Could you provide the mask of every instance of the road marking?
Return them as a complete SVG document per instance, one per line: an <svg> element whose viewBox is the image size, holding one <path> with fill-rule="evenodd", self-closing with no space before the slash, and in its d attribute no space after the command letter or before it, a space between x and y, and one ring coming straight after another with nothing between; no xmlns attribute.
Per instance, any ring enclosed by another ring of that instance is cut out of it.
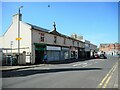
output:
<svg viewBox="0 0 120 90"><path fill-rule="evenodd" d="M115 69L116 71L117 65L118 64L116 64L112 72L111 73L111 74L108 78L103 87L103 88L107 88L106 87L108 84L111 78L114 73Z"/></svg>
<svg viewBox="0 0 120 90"><path fill-rule="evenodd" d="M82 63L80 64L74 64L73 66L75 67L81 65L82 65Z"/></svg>
<svg viewBox="0 0 120 90"><path fill-rule="evenodd" d="M114 66L112 68L103 79L100 84L99 84L97 88L106 88L113 74L117 67L117 61Z"/></svg>
<svg viewBox="0 0 120 90"><path fill-rule="evenodd" d="M97 63L99 62L94 62Z"/></svg>
<svg viewBox="0 0 120 90"><path fill-rule="evenodd" d="M112 70L114 69L115 65L114 65L110 71L108 73L103 79L99 85L98 88L99 88L103 85L105 81L108 77Z"/></svg>
<svg viewBox="0 0 120 90"><path fill-rule="evenodd" d="M89 66L87 65L83 65L85 66L81 66L84 67Z"/></svg>
<svg viewBox="0 0 120 90"><path fill-rule="evenodd" d="M96 61L96 59L93 59L95 60L91 60L83 63L73 63L75 64L71 66L76 67L81 65L85 65L83 66L81 67L85 67L89 65L90 65L104 61L106 60L98 59L100 61ZM91 64L88 64L88 62L91 62Z"/></svg>
<svg viewBox="0 0 120 90"><path fill-rule="evenodd" d="M72 65L74 66L74 67L82 65L86 65L88 63L79 63L77 64Z"/></svg>
<svg viewBox="0 0 120 90"><path fill-rule="evenodd" d="M45 69L49 70L51 68L43 68L41 69Z"/></svg>
<svg viewBox="0 0 120 90"><path fill-rule="evenodd" d="M51 69L49 68L42 68L45 69Z"/></svg>
<svg viewBox="0 0 120 90"><path fill-rule="evenodd" d="M107 80L106 81L106 82L102 88L106 88L106 87L110 80L112 76L109 76Z"/></svg>

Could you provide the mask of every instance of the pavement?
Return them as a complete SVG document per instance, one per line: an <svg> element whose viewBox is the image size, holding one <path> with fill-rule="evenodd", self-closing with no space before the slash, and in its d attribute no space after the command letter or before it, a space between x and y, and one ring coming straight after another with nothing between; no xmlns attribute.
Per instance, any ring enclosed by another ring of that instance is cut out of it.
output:
<svg viewBox="0 0 120 90"><path fill-rule="evenodd" d="M44 66L46 64L39 64L37 65L33 65L21 66L2 66L0 67L0 71L9 71L22 69L31 68Z"/></svg>
<svg viewBox="0 0 120 90"><path fill-rule="evenodd" d="M45 65L46 64L38 64L36 65L24 65L10 66L2 66L0 67L0 71L9 71L23 69L32 68L37 67L41 67ZM52 61L47 63L46 65L51 64L64 64L76 62L81 60L82 61L81 59L73 59L71 60L66 60Z"/></svg>

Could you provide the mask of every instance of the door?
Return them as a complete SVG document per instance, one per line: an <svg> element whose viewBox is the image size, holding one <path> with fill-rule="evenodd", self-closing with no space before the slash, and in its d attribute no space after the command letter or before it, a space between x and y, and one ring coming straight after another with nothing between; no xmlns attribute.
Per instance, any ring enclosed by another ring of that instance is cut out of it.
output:
<svg viewBox="0 0 120 90"><path fill-rule="evenodd" d="M36 50L35 51L35 63L38 64L42 63L44 55L44 51Z"/></svg>

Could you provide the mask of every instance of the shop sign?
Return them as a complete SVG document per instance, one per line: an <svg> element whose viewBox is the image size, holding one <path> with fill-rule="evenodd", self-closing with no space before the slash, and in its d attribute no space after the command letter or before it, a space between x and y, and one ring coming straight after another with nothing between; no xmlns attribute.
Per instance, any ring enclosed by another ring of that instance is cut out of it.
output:
<svg viewBox="0 0 120 90"><path fill-rule="evenodd" d="M69 48L66 48L62 47L62 50L69 50Z"/></svg>
<svg viewBox="0 0 120 90"><path fill-rule="evenodd" d="M35 48L35 50L44 51L47 49L45 48Z"/></svg>
<svg viewBox="0 0 120 90"><path fill-rule="evenodd" d="M22 38L16 38L16 40L22 40Z"/></svg>
<svg viewBox="0 0 120 90"><path fill-rule="evenodd" d="M71 47L71 51L75 51L75 47Z"/></svg>
<svg viewBox="0 0 120 90"><path fill-rule="evenodd" d="M57 47L51 46L47 46L47 50L61 50L61 47Z"/></svg>
<svg viewBox="0 0 120 90"><path fill-rule="evenodd" d="M90 48L85 48L85 51L90 51Z"/></svg>

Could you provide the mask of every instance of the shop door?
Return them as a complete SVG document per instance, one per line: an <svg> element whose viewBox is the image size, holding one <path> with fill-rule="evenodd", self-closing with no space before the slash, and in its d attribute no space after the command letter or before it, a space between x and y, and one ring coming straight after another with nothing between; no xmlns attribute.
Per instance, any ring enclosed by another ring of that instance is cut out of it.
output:
<svg viewBox="0 0 120 90"><path fill-rule="evenodd" d="M44 51L36 50L35 51L35 63L38 64L42 63L44 54Z"/></svg>
<svg viewBox="0 0 120 90"><path fill-rule="evenodd" d="M43 63L44 52L46 49L46 45L42 44L35 44L35 63L38 64Z"/></svg>

